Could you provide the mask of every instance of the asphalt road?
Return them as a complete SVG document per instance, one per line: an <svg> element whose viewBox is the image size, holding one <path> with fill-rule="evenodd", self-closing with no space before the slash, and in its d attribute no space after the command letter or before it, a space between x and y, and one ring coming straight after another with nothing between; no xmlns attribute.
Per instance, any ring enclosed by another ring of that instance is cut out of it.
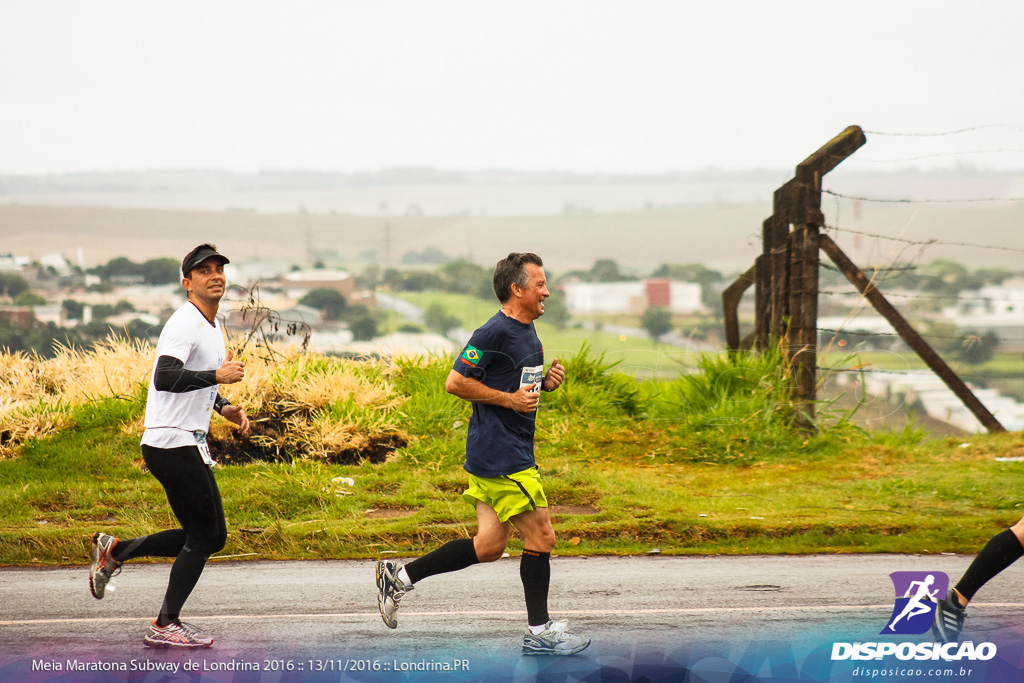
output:
<svg viewBox="0 0 1024 683"><path fill-rule="evenodd" d="M971 556L830 555L808 556L553 558L550 604L553 618L568 618L571 630L592 636L593 646L574 659L577 667L649 652L687 652L687 657L720 657L752 643L877 639L892 610L894 591L888 576L892 571L942 571L955 582L969 563ZM373 561L263 562L211 561L182 616L212 633L218 641L202 655L209 661L306 662L323 660L412 661L464 658L475 670L502 662L516 670L529 665L519 653L525 617L517 557L423 580L403 601L398 630L386 629L377 612ZM116 590L99 602L88 592L86 567L51 569L0 569L0 665L43 659L182 661L188 653L153 651L141 645L145 628L158 610L169 571L169 564L129 564L115 581ZM978 642L1009 633L1024 634L1024 572L1012 567L984 588L971 608L966 635Z"/></svg>

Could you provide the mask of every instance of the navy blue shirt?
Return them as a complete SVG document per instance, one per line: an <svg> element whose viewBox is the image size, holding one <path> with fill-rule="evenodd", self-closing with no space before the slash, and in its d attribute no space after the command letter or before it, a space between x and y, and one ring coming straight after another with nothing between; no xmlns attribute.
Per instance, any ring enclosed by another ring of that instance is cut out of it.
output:
<svg viewBox="0 0 1024 683"><path fill-rule="evenodd" d="M525 325L500 311L474 332L469 342L455 362L453 369L463 376L480 381L487 387L504 392L515 392L522 386L536 384L538 393L543 379L543 349L532 322ZM472 474L482 477L493 477L516 473L535 466L533 443L536 413L521 413L508 408L474 402L468 430L465 469Z"/></svg>

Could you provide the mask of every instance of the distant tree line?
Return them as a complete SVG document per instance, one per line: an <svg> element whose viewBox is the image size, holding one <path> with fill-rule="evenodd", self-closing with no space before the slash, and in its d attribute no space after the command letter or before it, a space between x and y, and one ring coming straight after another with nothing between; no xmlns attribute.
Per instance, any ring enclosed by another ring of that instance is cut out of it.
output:
<svg viewBox="0 0 1024 683"><path fill-rule="evenodd" d="M171 284L180 282L182 276L180 261L170 258L158 258L150 259L141 263L137 263L126 257L118 257L111 260L106 264L87 270L87 273L98 276L106 282L117 276L141 277L146 284L153 285Z"/></svg>

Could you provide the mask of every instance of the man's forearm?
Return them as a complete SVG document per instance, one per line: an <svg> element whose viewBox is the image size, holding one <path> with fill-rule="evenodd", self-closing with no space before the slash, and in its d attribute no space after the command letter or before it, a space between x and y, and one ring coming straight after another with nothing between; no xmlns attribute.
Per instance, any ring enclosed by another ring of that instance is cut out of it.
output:
<svg viewBox="0 0 1024 683"><path fill-rule="evenodd" d="M480 403L507 408L511 408L511 394L487 387L480 381L462 376L457 373L453 373L454 377L450 376L446 384L446 391L461 399L476 403Z"/></svg>

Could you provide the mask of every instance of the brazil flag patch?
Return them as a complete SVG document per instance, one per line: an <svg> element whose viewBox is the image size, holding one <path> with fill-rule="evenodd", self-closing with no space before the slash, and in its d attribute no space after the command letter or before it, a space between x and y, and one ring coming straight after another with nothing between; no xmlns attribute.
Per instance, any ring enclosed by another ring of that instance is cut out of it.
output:
<svg viewBox="0 0 1024 683"><path fill-rule="evenodd" d="M478 349L471 345L467 345L467 346L460 358L465 362L475 367L477 366L482 357L482 353Z"/></svg>

